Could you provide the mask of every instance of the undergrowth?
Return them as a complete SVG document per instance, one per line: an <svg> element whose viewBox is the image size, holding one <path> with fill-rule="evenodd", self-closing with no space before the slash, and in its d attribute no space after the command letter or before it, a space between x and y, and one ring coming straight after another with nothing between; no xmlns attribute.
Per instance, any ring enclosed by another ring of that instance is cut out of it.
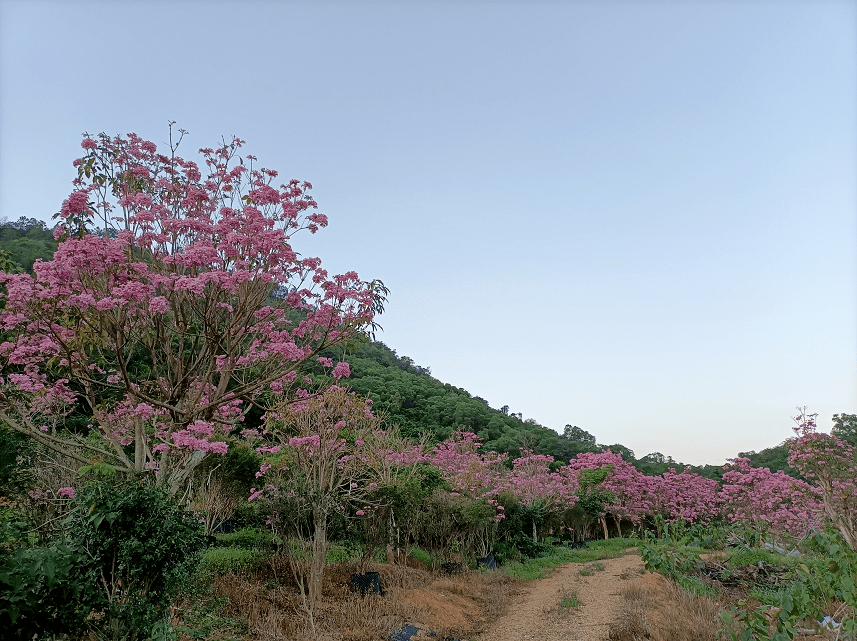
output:
<svg viewBox="0 0 857 641"><path fill-rule="evenodd" d="M627 548L634 547L640 543L640 539L620 538L590 542L585 549L573 549L566 547L552 547L548 555L519 562L506 563L503 570L512 577L528 580L543 578L554 568L569 563L590 563L604 559L622 556Z"/></svg>

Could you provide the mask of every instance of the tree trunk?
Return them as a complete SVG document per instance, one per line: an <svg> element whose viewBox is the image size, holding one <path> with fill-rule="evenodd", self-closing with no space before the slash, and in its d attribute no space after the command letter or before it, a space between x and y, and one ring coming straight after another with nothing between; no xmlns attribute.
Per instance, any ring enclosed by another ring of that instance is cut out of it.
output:
<svg viewBox="0 0 857 641"><path fill-rule="evenodd" d="M608 528L606 520L606 515L602 514L600 517L601 523L603 528L604 538L606 541L609 537L608 532Z"/></svg>
<svg viewBox="0 0 857 641"><path fill-rule="evenodd" d="M310 576L308 577L309 591L308 599L309 603L309 609L313 609L322 592L323 577L326 553L328 545L326 537L326 512L319 508L313 510L314 532L312 552L312 557L310 561Z"/></svg>

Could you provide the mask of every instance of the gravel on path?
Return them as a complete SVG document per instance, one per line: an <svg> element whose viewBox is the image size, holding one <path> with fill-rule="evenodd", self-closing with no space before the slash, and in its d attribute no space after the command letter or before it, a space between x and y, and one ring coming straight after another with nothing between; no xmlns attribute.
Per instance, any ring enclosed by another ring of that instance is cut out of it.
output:
<svg viewBox="0 0 857 641"><path fill-rule="evenodd" d="M629 554L622 557L590 563L572 563L561 566L548 577L535 581L527 591L515 599L504 616L492 623L486 631L477 637L479 641L603 641L608 639L610 626L620 615L621 600L620 591L628 579L639 576L644 567L638 554ZM569 607L572 596L579 601L578 607ZM598 571L596 563L604 567Z"/></svg>

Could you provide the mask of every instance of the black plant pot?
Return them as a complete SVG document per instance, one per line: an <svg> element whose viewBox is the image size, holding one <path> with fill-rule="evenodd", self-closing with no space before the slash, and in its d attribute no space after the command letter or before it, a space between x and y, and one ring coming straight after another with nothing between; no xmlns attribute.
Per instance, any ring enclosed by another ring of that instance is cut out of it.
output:
<svg viewBox="0 0 857 641"><path fill-rule="evenodd" d="M368 593L383 595L385 591L381 590L379 572L368 572L364 574L352 574L349 581L350 589L354 592L360 592L363 597Z"/></svg>
<svg viewBox="0 0 857 641"><path fill-rule="evenodd" d="M497 568L496 561L493 553L489 553L486 557L482 558L477 558L477 566L483 566L490 570L496 570Z"/></svg>

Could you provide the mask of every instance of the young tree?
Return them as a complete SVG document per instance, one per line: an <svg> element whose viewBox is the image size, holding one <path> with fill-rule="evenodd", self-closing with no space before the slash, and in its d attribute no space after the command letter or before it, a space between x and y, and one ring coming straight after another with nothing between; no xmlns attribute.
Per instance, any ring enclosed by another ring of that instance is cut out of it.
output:
<svg viewBox="0 0 857 641"><path fill-rule="evenodd" d="M329 545L327 530L331 514L337 510L346 513L350 507L358 507L357 514L362 515L377 484L378 477L370 476L366 460L371 459L381 438L380 419L373 414L367 400L335 385L321 395L296 403L284 403L267 416L268 440L276 441L277 445L258 448L274 457L262 466L259 476L268 478L266 488L253 491L250 501L263 496L270 510L272 524L294 540L303 543L300 555L291 555L292 567L298 581L310 623L314 627L313 611L321 592L325 558Z"/></svg>
<svg viewBox="0 0 857 641"><path fill-rule="evenodd" d="M853 550L857 551L857 465L854 448L833 435L817 432L815 419L818 414L807 414L805 408L798 408L800 414L792 419L798 424L794 430L798 437L790 442L789 464L819 488L822 494L825 513L840 532L847 545Z"/></svg>
<svg viewBox="0 0 857 641"><path fill-rule="evenodd" d="M550 470L550 466L554 461L554 457L547 455L537 455L526 449L520 457L513 461L513 469L506 482L512 494L524 508L528 509L532 516L532 539L537 542L537 521L542 520L551 512L560 511L573 507L577 500L578 481L575 476L564 475Z"/></svg>
<svg viewBox="0 0 857 641"><path fill-rule="evenodd" d="M153 473L158 483L175 494L207 453L225 453L225 437L252 407L265 407L267 398L292 398L317 393L303 373L321 350L348 340L372 323L374 314L381 310L386 290L379 281L364 282L353 272L330 277L317 258L302 257L290 244L295 233L304 230L314 233L328 224L309 194L311 184L294 180L276 186L277 171L254 167L254 156L237 156L243 141L235 138L215 148L201 149L206 171L176 155L177 142L161 155L155 145L131 133L126 137L84 136L75 188L60 210L62 241L52 261L34 263L35 276L0 272L5 291L0 323L9 338L0 345L0 419L11 428L85 463L94 458L129 474ZM63 415L76 401L84 404L102 438L100 442L57 429ZM321 359L334 378L348 374L348 366Z"/></svg>

